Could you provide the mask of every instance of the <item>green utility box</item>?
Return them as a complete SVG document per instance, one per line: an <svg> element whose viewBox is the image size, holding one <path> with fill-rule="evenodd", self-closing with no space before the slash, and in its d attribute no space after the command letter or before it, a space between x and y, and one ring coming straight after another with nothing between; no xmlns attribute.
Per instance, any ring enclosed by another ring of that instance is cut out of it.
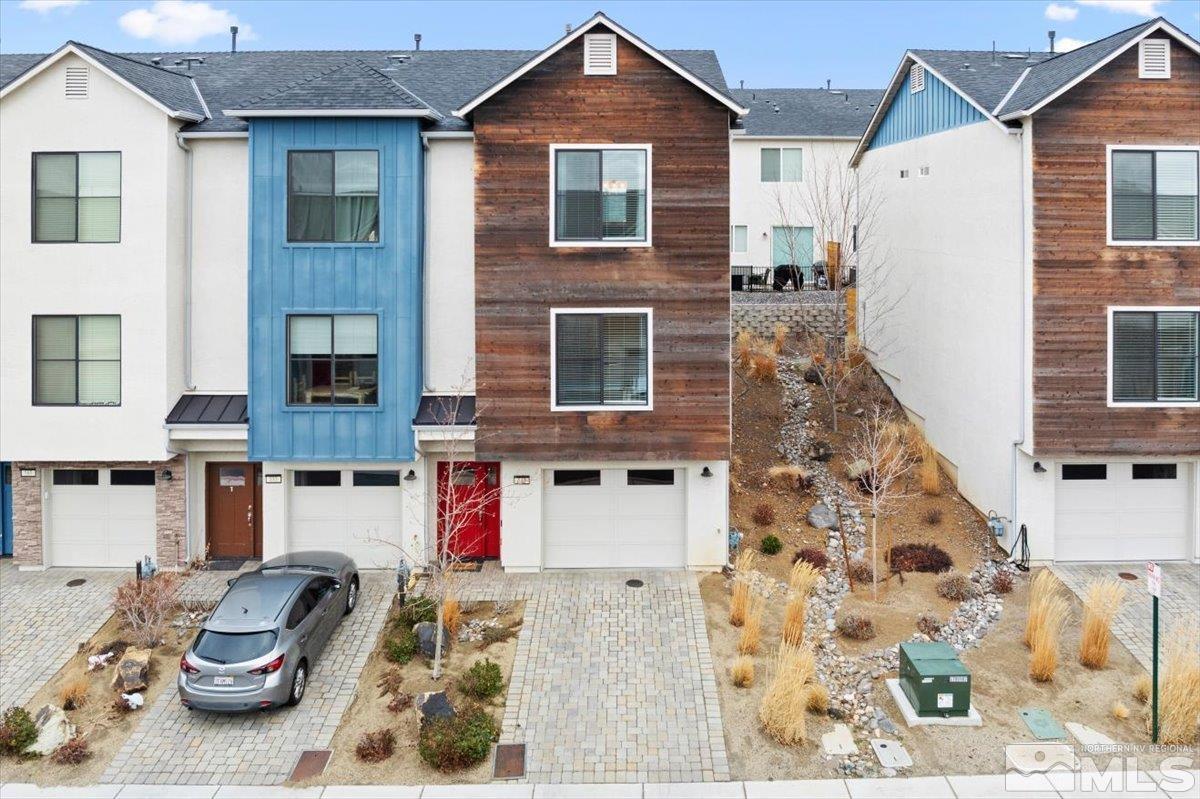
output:
<svg viewBox="0 0 1200 799"><path fill-rule="evenodd" d="M899 658L899 679L901 687L919 716L964 717L969 714L970 702L970 673L959 659L953 647L943 642L901 643Z"/></svg>

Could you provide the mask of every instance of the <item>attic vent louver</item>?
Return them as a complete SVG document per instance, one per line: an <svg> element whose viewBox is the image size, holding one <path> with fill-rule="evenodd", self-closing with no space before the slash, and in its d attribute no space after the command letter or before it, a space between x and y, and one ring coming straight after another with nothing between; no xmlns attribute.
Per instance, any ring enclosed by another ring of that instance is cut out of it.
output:
<svg viewBox="0 0 1200 799"><path fill-rule="evenodd" d="M1170 50L1170 39L1144 39L1139 44L1139 77L1143 79L1169 79L1171 75Z"/></svg>
<svg viewBox="0 0 1200 799"><path fill-rule="evenodd" d="M87 66L67 66L65 73L65 94L66 98L87 99L89 91L89 70Z"/></svg>
<svg viewBox="0 0 1200 799"><path fill-rule="evenodd" d="M923 91L925 87L925 67L920 64L913 64L910 68L910 93L914 94Z"/></svg>
<svg viewBox="0 0 1200 799"><path fill-rule="evenodd" d="M587 34L584 38L584 75L617 75L616 34Z"/></svg>

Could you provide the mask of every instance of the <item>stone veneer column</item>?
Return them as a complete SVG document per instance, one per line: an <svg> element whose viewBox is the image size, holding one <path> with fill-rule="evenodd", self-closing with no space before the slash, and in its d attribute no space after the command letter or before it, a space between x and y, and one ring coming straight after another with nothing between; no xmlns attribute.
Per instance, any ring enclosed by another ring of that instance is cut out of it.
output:
<svg viewBox="0 0 1200 799"><path fill-rule="evenodd" d="M13 561L21 566L39 566L43 564L41 477L40 464L13 463L11 467L12 481L13 553ZM21 477L21 468L36 468L35 475L31 477Z"/></svg>
<svg viewBox="0 0 1200 799"><path fill-rule="evenodd" d="M156 465L155 501L156 505L156 559L160 567L169 568L186 565L187 556L186 492L187 464L185 456L180 455ZM172 472L172 479L168 481L163 478L166 471Z"/></svg>

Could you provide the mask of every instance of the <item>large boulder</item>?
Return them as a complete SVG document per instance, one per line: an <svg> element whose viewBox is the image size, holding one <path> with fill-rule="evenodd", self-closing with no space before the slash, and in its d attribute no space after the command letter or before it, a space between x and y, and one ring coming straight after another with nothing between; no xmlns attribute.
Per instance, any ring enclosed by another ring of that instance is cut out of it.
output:
<svg viewBox="0 0 1200 799"><path fill-rule="evenodd" d="M24 753L46 756L75 736L75 727L69 720L65 711L58 707L50 705L46 705L37 711L34 719L38 734L36 741Z"/></svg>
<svg viewBox="0 0 1200 799"><path fill-rule="evenodd" d="M457 714L448 698L445 691L419 693L416 699L415 704L423 719L444 718L452 717Z"/></svg>
<svg viewBox="0 0 1200 799"><path fill-rule="evenodd" d="M834 529L838 527L838 520L836 515L833 510L823 503L817 503L810 510L807 517L808 523L815 528L820 529Z"/></svg>
<svg viewBox="0 0 1200 799"><path fill-rule="evenodd" d="M435 657L437 622L420 622L414 625L413 630L417 637L420 651L427 658ZM447 629L443 625L442 652L445 653L450 649L452 637Z"/></svg>
<svg viewBox="0 0 1200 799"><path fill-rule="evenodd" d="M131 647L125 651L120 660L114 673L112 686L116 691L125 694L143 691L148 687L149 669L151 650Z"/></svg>

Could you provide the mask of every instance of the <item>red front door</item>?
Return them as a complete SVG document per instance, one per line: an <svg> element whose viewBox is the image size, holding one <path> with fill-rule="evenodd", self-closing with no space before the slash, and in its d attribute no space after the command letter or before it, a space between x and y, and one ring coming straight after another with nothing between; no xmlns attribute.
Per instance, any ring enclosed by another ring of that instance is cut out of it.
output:
<svg viewBox="0 0 1200 799"><path fill-rule="evenodd" d="M438 463L438 524L439 548L448 541L448 550L453 556L461 558L498 558L500 554L500 464L496 462L455 461L451 473L451 462Z"/></svg>

